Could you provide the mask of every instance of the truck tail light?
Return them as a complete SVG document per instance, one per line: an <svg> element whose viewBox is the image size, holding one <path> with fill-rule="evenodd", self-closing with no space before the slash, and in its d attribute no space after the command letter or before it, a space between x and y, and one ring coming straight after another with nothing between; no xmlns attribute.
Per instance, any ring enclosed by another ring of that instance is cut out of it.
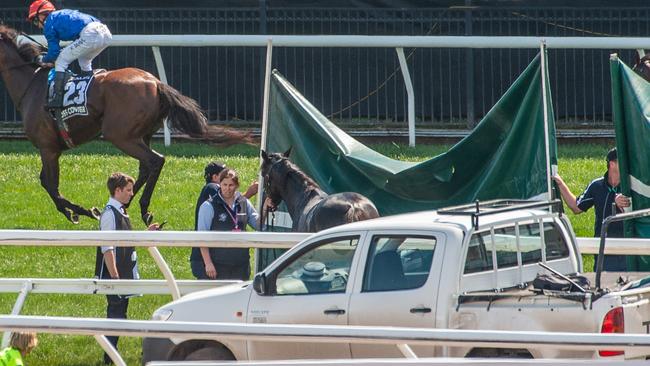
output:
<svg viewBox="0 0 650 366"><path fill-rule="evenodd" d="M601 329L601 333L624 333L624 313L622 307L618 307L609 311L604 317ZM609 350L600 350L598 354L602 357L607 357L612 356L623 355L625 351Z"/></svg>

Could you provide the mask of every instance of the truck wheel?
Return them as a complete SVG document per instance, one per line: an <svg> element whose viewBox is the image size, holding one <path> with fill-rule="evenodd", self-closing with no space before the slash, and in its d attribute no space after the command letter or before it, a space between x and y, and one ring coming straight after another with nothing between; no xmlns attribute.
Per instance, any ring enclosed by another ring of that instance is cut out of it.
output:
<svg viewBox="0 0 650 366"><path fill-rule="evenodd" d="M210 346L198 349L186 356L185 361L196 361L219 360L234 360L234 358L229 351L222 347Z"/></svg>
<svg viewBox="0 0 650 366"><path fill-rule="evenodd" d="M234 355L224 346L218 342L210 341L189 341L182 344L176 349L172 353L171 357L168 359L171 361L186 361L221 360L235 360Z"/></svg>

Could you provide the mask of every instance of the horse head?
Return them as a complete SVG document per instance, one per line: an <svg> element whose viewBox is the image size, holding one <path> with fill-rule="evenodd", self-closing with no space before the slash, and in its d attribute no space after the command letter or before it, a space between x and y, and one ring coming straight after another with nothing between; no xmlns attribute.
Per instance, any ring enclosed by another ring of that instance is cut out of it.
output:
<svg viewBox="0 0 650 366"><path fill-rule="evenodd" d="M639 54L635 61L635 65L633 66L633 70L638 74L644 78L645 80L650 82L650 54L644 52L645 54L642 58L640 54Z"/></svg>
<svg viewBox="0 0 650 366"><path fill-rule="evenodd" d="M40 49L34 44L30 42L20 42L18 36L18 32L11 28L0 24L0 70L6 70L30 64L36 65L34 59L40 54Z"/></svg>
<svg viewBox="0 0 650 366"><path fill-rule="evenodd" d="M272 153L268 154L263 150L261 151L262 159L261 173L264 179L264 193L266 197L270 198L274 205L279 205L282 200L280 186L282 185L276 182L281 182L285 174L282 173L283 169L286 165L282 162L288 162L288 158L291 152L291 147L284 153Z"/></svg>

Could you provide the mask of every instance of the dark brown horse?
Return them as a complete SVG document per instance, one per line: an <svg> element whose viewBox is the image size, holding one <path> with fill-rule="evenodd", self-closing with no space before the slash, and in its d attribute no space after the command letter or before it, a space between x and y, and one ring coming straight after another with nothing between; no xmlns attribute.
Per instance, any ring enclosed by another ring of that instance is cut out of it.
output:
<svg viewBox="0 0 650 366"><path fill-rule="evenodd" d="M88 115L68 118L68 134L73 145L80 145L101 135L123 152L139 161L139 172L134 187L135 194L144 186L143 192L139 201L143 220L148 223L152 217L148 210L152 194L165 160L162 155L151 149L150 142L153 134L160 129L165 118L169 118L171 128L184 133L193 138L217 144L229 144L239 142L249 142L249 136L245 133L209 125L198 104L192 99L181 94L177 90L162 83L150 73L136 68L126 68L97 74L88 91ZM45 188L59 211L75 224L80 214L96 219L99 213L96 208L87 209L69 201L59 193L59 157L67 147L55 122L44 109L47 90L47 74L52 65L39 65L32 61L39 52L37 47L29 43L20 45L16 43L17 34L15 30L0 25L0 73L11 98L22 116L26 135L40 153L42 164L40 176L41 185Z"/></svg>
<svg viewBox="0 0 650 366"><path fill-rule="evenodd" d="M328 228L348 223L380 217L375 205L369 199L362 195L354 192L347 192L328 195L309 177L288 159L291 149L283 154L277 153L268 154L262 151L263 160L261 170L264 180L266 197L270 198L276 206L283 200L286 204L293 223L292 231L305 232L316 232Z"/></svg>

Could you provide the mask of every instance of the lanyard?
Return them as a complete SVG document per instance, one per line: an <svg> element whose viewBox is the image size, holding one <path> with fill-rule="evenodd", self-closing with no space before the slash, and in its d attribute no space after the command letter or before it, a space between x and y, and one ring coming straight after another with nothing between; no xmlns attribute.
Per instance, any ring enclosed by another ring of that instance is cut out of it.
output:
<svg viewBox="0 0 650 366"><path fill-rule="evenodd" d="M227 204L224 200L224 206L226 209L226 211L230 217L235 226L233 230L234 231L241 231L241 229L239 227L239 223L237 219L236 214L234 216L232 212L233 212L230 207L229 208ZM237 206L235 202L235 204L235 209Z"/></svg>

